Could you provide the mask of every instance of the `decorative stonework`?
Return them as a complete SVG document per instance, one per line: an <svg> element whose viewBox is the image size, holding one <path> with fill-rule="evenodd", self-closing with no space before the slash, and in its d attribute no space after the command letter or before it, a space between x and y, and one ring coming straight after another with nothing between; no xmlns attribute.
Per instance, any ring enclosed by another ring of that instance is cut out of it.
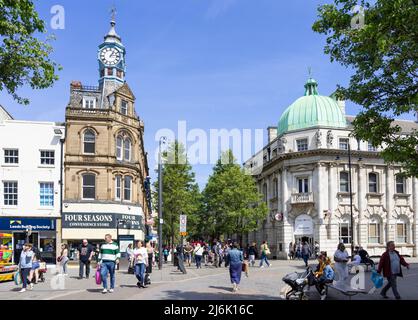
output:
<svg viewBox="0 0 418 320"><path fill-rule="evenodd" d="M318 131L316 132L314 137L317 148L320 148L322 145L322 134L320 130L316 130Z"/></svg>
<svg viewBox="0 0 418 320"><path fill-rule="evenodd" d="M408 206L396 206L392 212L392 216L394 219L398 219L402 217L403 216L407 217L410 223L413 223L414 221L414 212L412 208Z"/></svg>
<svg viewBox="0 0 418 320"><path fill-rule="evenodd" d="M333 142L334 137L331 130L328 130L327 135L327 146L328 148L332 148Z"/></svg>
<svg viewBox="0 0 418 320"><path fill-rule="evenodd" d="M370 219L374 216L378 216L382 221L384 223L388 222L387 221L387 211L383 206L379 206L378 205L374 206L368 206L366 210L364 212L364 218L369 219Z"/></svg>
<svg viewBox="0 0 418 320"><path fill-rule="evenodd" d="M349 217L351 214L350 205L348 205L340 204L333 214L333 218L336 219L341 220L343 217L348 215ZM359 218L359 212L357 208L353 205L353 217L355 222L357 223Z"/></svg>

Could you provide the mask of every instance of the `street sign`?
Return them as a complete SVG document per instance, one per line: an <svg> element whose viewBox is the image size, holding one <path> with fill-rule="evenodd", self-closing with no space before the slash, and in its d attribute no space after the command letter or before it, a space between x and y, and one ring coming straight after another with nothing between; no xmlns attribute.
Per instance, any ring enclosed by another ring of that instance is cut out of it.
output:
<svg viewBox="0 0 418 320"><path fill-rule="evenodd" d="M180 215L180 233L185 233L187 230L187 216L185 215Z"/></svg>
<svg viewBox="0 0 418 320"><path fill-rule="evenodd" d="M180 236L187 236L187 232L180 232Z"/></svg>

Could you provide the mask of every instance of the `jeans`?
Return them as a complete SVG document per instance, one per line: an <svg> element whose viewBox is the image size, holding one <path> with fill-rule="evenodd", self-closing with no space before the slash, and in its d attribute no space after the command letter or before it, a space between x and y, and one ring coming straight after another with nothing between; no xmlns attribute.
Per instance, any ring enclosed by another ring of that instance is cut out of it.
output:
<svg viewBox="0 0 418 320"><path fill-rule="evenodd" d="M114 289L115 283L115 269L116 263L112 261L103 261L101 265L101 269L100 269L103 286L104 289L107 289L107 278L108 272L110 275L110 289Z"/></svg>
<svg viewBox="0 0 418 320"><path fill-rule="evenodd" d="M263 266L263 262L266 262L267 265L270 266L270 264L268 260L267 255L266 255L263 253L261 257L260 263L260 267Z"/></svg>
<svg viewBox="0 0 418 320"><path fill-rule="evenodd" d="M395 297L400 297L399 293L397 289L397 275L390 275L392 276L387 278L388 282L386 286L382 289L381 294L382 295L386 295L386 294L390 287L391 288Z"/></svg>
<svg viewBox="0 0 418 320"><path fill-rule="evenodd" d="M146 268L144 263L140 263L135 265L135 275L141 285L144 286L145 284L145 268Z"/></svg>
<svg viewBox="0 0 418 320"><path fill-rule="evenodd" d="M196 266L197 268L201 268L201 264L202 256L200 255L195 255Z"/></svg>
<svg viewBox="0 0 418 320"><path fill-rule="evenodd" d="M302 255L303 260L305 264L305 266L308 266L309 255L303 254L305 255Z"/></svg>
<svg viewBox="0 0 418 320"><path fill-rule="evenodd" d="M79 263L79 277L82 278L83 278L84 270L84 265L86 268L86 278L89 278L90 272L90 262L89 260L85 261L80 260Z"/></svg>
<svg viewBox="0 0 418 320"><path fill-rule="evenodd" d="M255 262L255 255L249 255L249 263L252 265L250 266L254 266Z"/></svg>
<svg viewBox="0 0 418 320"><path fill-rule="evenodd" d="M63 257L63 260L61 262L61 271L63 274L67 274L67 266L69 259L68 257Z"/></svg>
<svg viewBox="0 0 418 320"><path fill-rule="evenodd" d="M31 268L21 268L20 273L21 271L22 284L24 289L26 289L28 283L29 285L30 283L30 282L28 278L31 270Z"/></svg>

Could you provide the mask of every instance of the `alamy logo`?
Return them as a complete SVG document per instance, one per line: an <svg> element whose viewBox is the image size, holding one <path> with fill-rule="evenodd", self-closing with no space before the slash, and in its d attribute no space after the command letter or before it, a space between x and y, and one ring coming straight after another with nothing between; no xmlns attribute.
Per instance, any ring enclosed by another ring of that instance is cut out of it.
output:
<svg viewBox="0 0 418 320"><path fill-rule="evenodd" d="M52 5L50 12L53 16L51 19L50 24L51 28L55 30L61 29L61 30L65 29L65 10L63 6L61 5L54 5L53 7Z"/></svg>
<svg viewBox="0 0 418 320"><path fill-rule="evenodd" d="M351 28L357 30L357 29L361 29L364 27L365 23L365 12L363 7L359 5L357 5L353 7L352 6L351 13L355 15L352 17L350 25L351 25Z"/></svg>

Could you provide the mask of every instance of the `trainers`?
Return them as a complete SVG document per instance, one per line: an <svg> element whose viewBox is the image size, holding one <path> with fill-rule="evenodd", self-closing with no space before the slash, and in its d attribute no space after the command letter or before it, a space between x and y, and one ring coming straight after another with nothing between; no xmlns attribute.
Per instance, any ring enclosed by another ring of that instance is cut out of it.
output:
<svg viewBox="0 0 418 320"><path fill-rule="evenodd" d="M264 268L263 264L262 266L258 267L260 268Z"/></svg>
<svg viewBox="0 0 418 320"><path fill-rule="evenodd" d="M30 283L29 288L29 290L33 290L34 285L32 284L34 283Z"/></svg>
<svg viewBox="0 0 418 320"><path fill-rule="evenodd" d="M325 300L327 295L326 294L322 294L321 296L321 300Z"/></svg>
<svg viewBox="0 0 418 320"><path fill-rule="evenodd" d="M237 290L237 284L235 283L233 283L233 292L236 292Z"/></svg>
<svg viewBox="0 0 418 320"><path fill-rule="evenodd" d="M109 293L113 293L114 291L114 289L109 289Z"/></svg>
<svg viewBox="0 0 418 320"><path fill-rule="evenodd" d="M381 293L380 295L383 297L381 298L388 299L388 296L384 294Z"/></svg>
<svg viewBox="0 0 418 320"><path fill-rule="evenodd" d="M23 288L18 292L21 293L26 292L26 290L27 289Z"/></svg>
<svg viewBox="0 0 418 320"><path fill-rule="evenodd" d="M105 294L109 291L107 289L103 289L102 293Z"/></svg>

